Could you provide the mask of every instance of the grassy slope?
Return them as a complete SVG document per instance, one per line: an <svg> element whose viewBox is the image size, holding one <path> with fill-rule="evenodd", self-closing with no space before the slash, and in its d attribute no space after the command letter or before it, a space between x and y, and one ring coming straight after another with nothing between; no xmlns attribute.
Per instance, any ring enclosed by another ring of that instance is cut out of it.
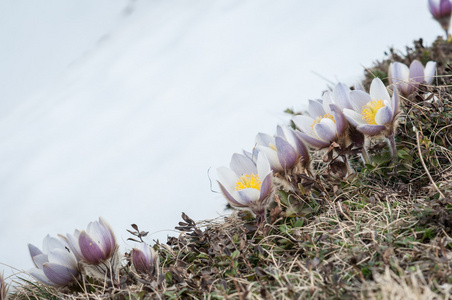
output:
<svg viewBox="0 0 452 300"><path fill-rule="evenodd" d="M351 160L356 173L341 179L322 159L324 153L313 155L314 178L295 172L279 176L286 184L281 185L268 216L268 225L257 229L252 218L245 212L233 213L230 217L195 223L185 215L177 228L182 232L179 237L169 238L167 244L155 244L160 256L159 274L152 278L140 278L134 275L126 258L121 274L120 284L114 287L85 278L83 287L52 289L37 283L22 283L12 299L60 299L99 299L104 297L116 299L202 298L209 299L356 299L427 299L444 298L452 292L452 180L452 104L448 64L452 58L452 46L439 39L432 47L424 48L420 40L405 54L390 50L385 60L378 62L369 70L364 84L367 88L374 75L386 80L389 61L397 60L409 64L415 57L423 62L434 60L438 62L438 76L434 86L423 86L407 99L403 98L402 111L396 138L400 161L396 172L391 164L387 147L379 141L372 142L370 153L374 160L374 164L363 167L357 157ZM441 197L432 180L445 197ZM418 130L418 136L413 130L413 125Z"/></svg>

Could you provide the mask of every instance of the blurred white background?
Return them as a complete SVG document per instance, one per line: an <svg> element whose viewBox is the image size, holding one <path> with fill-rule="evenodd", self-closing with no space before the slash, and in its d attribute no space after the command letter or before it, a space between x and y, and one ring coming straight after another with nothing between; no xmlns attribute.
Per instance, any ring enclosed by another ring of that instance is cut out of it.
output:
<svg viewBox="0 0 452 300"><path fill-rule="evenodd" d="M137 223L141 229L150 231L148 243L155 239L166 242L166 235L177 235L174 229L183 211L195 220L211 219L224 214L225 201L221 195L211 192L207 171L212 167L211 176L214 181L216 167L228 164L232 153L253 148L255 135L259 132L274 133L276 125L287 123L288 117L283 112L287 107L303 110L308 99L319 98L329 83L316 73L335 83L341 81L351 85L363 75L363 68L383 56L390 45L402 50L420 36L428 45L443 31L430 15L425 0L316 1L300 0L96 0L1 0L0 5L0 258L0 270L10 276L16 269L27 270L33 266L27 250L27 242L40 247L45 235L72 232L102 216L112 225L123 252L134 244L126 241L131 223Z"/></svg>

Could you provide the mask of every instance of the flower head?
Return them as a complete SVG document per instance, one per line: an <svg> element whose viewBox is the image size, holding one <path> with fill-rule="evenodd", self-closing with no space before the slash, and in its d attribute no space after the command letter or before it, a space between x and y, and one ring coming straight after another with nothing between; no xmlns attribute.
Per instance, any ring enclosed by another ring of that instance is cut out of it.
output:
<svg viewBox="0 0 452 300"><path fill-rule="evenodd" d="M67 240L71 248L79 259L89 264L98 264L112 258L116 252L118 247L112 230L108 224L100 217L98 221L88 223L87 229L82 231L76 230L73 235L67 234Z"/></svg>
<svg viewBox="0 0 452 300"><path fill-rule="evenodd" d="M251 159L241 154L234 154L231 159L230 168L222 167L217 169L219 179L218 182L221 190L231 206L241 209L246 209L250 210L260 218L264 217L266 208L270 201L272 193L273 183L273 175L268 161L265 154L262 152L258 154L256 166Z"/></svg>
<svg viewBox="0 0 452 300"><path fill-rule="evenodd" d="M438 21L442 27L446 32L447 33L449 28L451 15L452 15L452 3L448 0L429 0L428 3L429 9L434 19Z"/></svg>
<svg viewBox="0 0 452 300"><path fill-rule="evenodd" d="M133 248L131 254L131 258L132 264L138 274L146 274L153 275L156 269L157 256L154 250L148 245L144 243L140 243L137 248Z"/></svg>
<svg viewBox="0 0 452 300"><path fill-rule="evenodd" d="M295 167L301 160L304 165L309 163L310 159L308 150L306 146L296 134L292 128L277 126L277 135L274 137L264 133L259 133L256 137L256 141L257 145L255 149L255 158L257 158L258 153L263 152L268 159L271 169L275 172L277 172Z"/></svg>
<svg viewBox="0 0 452 300"><path fill-rule="evenodd" d="M425 82L428 84L431 84L434 78L436 70L436 62L430 61L426 64L425 69L421 62L417 60L413 60L409 68L405 64L398 62L391 63L389 67L388 75L390 83L396 85L402 94L407 97L418 87L420 83Z"/></svg>
<svg viewBox="0 0 452 300"><path fill-rule="evenodd" d="M51 237L48 235L44 238L42 251L32 244L28 244L29 251L32 259L36 267L29 271L31 275L43 283L54 286L61 286L71 284L79 275L79 271L76 256L70 251L67 243L63 240Z"/></svg>
<svg viewBox="0 0 452 300"><path fill-rule="evenodd" d="M351 104L353 109L344 108L343 113L349 122L365 135L372 136L380 134L384 132L387 134L392 134L394 130L395 117L398 113L399 107L399 97L397 88L394 88L394 92L392 98L390 97L388 92L382 81L378 78L376 78L371 82L370 94L364 92L359 90L352 91L350 95Z"/></svg>
<svg viewBox="0 0 452 300"><path fill-rule="evenodd" d="M324 93L322 100L309 100L309 115L300 115L294 116L292 120L300 130L298 134L302 139L315 148L324 148L330 146L331 142L336 142L344 136L348 124L342 112L342 108L351 108L350 101L350 89L344 84L340 83L334 88L333 93L328 92Z"/></svg>

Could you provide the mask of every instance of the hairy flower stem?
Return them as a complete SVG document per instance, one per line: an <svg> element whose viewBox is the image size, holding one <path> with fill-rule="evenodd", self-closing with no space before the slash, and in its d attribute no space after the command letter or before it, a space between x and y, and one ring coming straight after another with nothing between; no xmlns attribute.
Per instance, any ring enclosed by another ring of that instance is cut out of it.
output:
<svg viewBox="0 0 452 300"><path fill-rule="evenodd" d="M361 157L363 161L364 165L369 164L371 164L370 158L366 148L365 145L363 145L362 150L362 155Z"/></svg>
<svg viewBox="0 0 452 300"><path fill-rule="evenodd" d="M348 155L345 155L344 158L347 169L347 176L352 175L350 174L354 173L354 171L350 163Z"/></svg>
<svg viewBox="0 0 452 300"><path fill-rule="evenodd" d="M394 165L397 166L398 161L397 148L396 149L395 135L393 134L387 137L387 141L391 150L392 160Z"/></svg>

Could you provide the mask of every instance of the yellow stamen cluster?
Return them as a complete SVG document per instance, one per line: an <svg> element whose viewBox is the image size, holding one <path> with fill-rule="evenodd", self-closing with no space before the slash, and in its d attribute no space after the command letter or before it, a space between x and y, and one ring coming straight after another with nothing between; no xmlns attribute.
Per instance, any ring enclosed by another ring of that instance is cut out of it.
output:
<svg viewBox="0 0 452 300"><path fill-rule="evenodd" d="M382 100L372 100L364 106L363 107L362 112L361 114L363 118L368 124L377 125L375 118L376 114L380 108L385 107L384 101Z"/></svg>
<svg viewBox="0 0 452 300"><path fill-rule="evenodd" d="M241 190L248 188L253 188L259 190L261 189L261 182L258 175L251 173L247 174L242 175L236 183L235 188L236 191Z"/></svg>
<svg viewBox="0 0 452 300"><path fill-rule="evenodd" d="M315 125L320 123L322 119L327 118L331 119L332 121L336 123L334 117L330 114L328 113L322 116L320 116L316 118L311 126L312 130L313 133L314 131L314 127Z"/></svg>

